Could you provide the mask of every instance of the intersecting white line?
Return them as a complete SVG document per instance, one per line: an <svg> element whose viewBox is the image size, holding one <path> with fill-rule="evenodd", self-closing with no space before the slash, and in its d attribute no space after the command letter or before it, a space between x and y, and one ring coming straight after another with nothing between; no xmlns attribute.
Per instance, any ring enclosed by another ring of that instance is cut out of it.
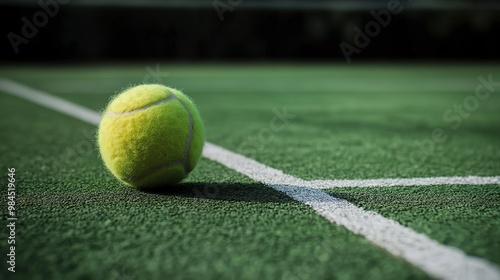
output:
<svg viewBox="0 0 500 280"><path fill-rule="evenodd" d="M351 231L364 237L395 255L403 258L434 277L442 279L500 279L500 269L494 264L482 259L468 255L456 248L440 244L426 236L404 226L393 220L388 219L374 212L364 210L345 200L333 197L317 188L313 188L314 181L306 181L286 174L256 161L209 143L207 143L204 150L204 156L247 176L285 194L298 201L310 206L318 213L335 224L344 226Z"/></svg>
<svg viewBox="0 0 500 280"><path fill-rule="evenodd" d="M384 182L391 186L398 184L407 186L411 185L438 184L486 184L498 184L498 177L451 177L399 179L341 180L330 180L308 181L297 178L246 157L210 143L206 143L203 155L208 158L264 184L276 190L284 193L293 199L309 206L322 216L334 223L345 227L354 233L363 236L378 246L418 267L432 276L441 279L500 279L500 270L498 266L483 259L468 255L456 248L440 244L428 237L374 212L364 210L345 200L333 197L319 189L346 186L381 186ZM66 114L89 123L97 125L100 120L100 115L96 112L43 92L6 79L0 79L0 90Z"/></svg>
<svg viewBox="0 0 500 280"><path fill-rule="evenodd" d="M416 178L394 178L372 179L358 179L350 180L346 179L328 180L317 180L309 181L310 187L321 189L326 189L348 187L384 187L417 186L426 186L449 185L489 185L500 184L500 176L491 176L487 177L473 176L460 177L456 176L454 177L438 177Z"/></svg>

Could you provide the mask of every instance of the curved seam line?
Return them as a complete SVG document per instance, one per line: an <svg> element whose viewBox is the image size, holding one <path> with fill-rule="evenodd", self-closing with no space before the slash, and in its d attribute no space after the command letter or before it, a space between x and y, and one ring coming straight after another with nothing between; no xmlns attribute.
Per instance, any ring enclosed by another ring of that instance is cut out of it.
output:
<svg viewBox="0 0 500 280"><path fill-rule="evenodd" d="M130 113L147 109L147 108L167 102L173 99L177 100L182 106L188 117L189 121L189 132L188 137L186 141L183 158L182 160L177 160L169 162L165 164L153 167L147 170L141 175L129 177L123 180L127 182L134 182L142 179L162 169L173 166L178 165L182 165L185 176L188 172L187 160L192 140L194 122L191 114L184 102L177 97L172 91L166 90L171 94L168 98L158 101L145 107L140 108L133 111L127 111Z"/></svg>
<svg viewBox="0 0 500 280"><path fill-rule="evenodd" d="M188 137L186 141L183 159L183 163L184 173L187 174L188 172L188 168L187 164L189 153L190 148L193 136L194 123L193 118L190 111L189 110L182 100L181 100L176 96L175 98L183 107L188 117L189 121L189 132ZM171 94L175 96L175 95L176 94L172 93Z"/></svg>
<svg viewBox="0 0 500 280"><path fill-rule="evenodd" d="M169 91L167 91L171 94L168 97L155 102L150 104L143 107L138 108L133 110L116 113L117 112L109 111L106 114L106 115L112 117L116 117L130 114L146 110L154 106L155 106L168 102L173 99L177 99L174 95L174 94Z"/></svg>

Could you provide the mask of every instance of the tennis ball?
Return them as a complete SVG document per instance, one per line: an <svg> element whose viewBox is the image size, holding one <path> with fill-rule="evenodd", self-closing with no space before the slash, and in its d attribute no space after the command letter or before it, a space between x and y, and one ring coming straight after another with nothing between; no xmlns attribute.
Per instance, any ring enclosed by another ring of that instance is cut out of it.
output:
<svg viewBox="0 0 500 280"><path fill-rule="evenodd" d="M120 180L128 185L140 188L149 188L176 184L186 177L188 173L194 169L201 155L205 139L204 128L201 118L195 106L189 98L180 91L157 84L145 84L129 88L112 99L105 110L98 131L97 140L102 159L109 170Z"/></svg>

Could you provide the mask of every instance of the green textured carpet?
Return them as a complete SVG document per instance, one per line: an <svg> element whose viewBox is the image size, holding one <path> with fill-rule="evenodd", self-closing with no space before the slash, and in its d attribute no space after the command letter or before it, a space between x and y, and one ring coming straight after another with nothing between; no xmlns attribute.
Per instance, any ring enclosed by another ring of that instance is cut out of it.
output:
<svg viewBox="0 0 500 280"><path fill-rule="evenodd" d="M100 160L93 141L96 127L12 96L0 92L0 113L2 182L7 182L6 168L16 167L18 212L16 274L6 271L6 255L2 252L0 275L14 279L354 279L429 278L425 273L343 228L330 223L306 206L216 163L203 159L184 184L164 192L142 192L122 186L108 173ZM483 65L422 65L410 66L388 65L341 66L313 65L161 65L164 84L182 89L195 100L206 123L209 141L303 179L338 179L483 175L500 176L500 117L497 112L500 104L500 89L468 116L457 130L442 118L445 112L475 92L478 75L500 77L500 67ZM333 189L327 192L395 220L442 243L452 246L500 265L500 187L491 186L449 186ZM0 67L0 75L99 111L114 93L127 86L150 78L144 66L56 67ZM437 145L432 153L416 153L437 126L445 130L447 141ZM271 122L283 109L291 115L279 130L271 131ZM1 231L0 247L4 253L7 248L6 231ZM2 191L2 210L7 199Z"/></svg>

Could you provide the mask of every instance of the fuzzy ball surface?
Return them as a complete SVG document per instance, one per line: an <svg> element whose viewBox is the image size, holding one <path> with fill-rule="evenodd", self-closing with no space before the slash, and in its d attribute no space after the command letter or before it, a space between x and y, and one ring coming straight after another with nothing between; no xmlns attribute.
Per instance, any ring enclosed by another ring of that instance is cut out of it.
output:
<svg viewBox="0 0 500 280"><path fill-rule="evenodd" d="M101 156L105 164L112 174L127 185L143 188L163 187L176 184L186 177L195 167L202 153L205 137L203 122L193 102L185 95L181 91L158 84L144 84L127 89L112 99L105 110L99 127L97 139Z"/></svg>

